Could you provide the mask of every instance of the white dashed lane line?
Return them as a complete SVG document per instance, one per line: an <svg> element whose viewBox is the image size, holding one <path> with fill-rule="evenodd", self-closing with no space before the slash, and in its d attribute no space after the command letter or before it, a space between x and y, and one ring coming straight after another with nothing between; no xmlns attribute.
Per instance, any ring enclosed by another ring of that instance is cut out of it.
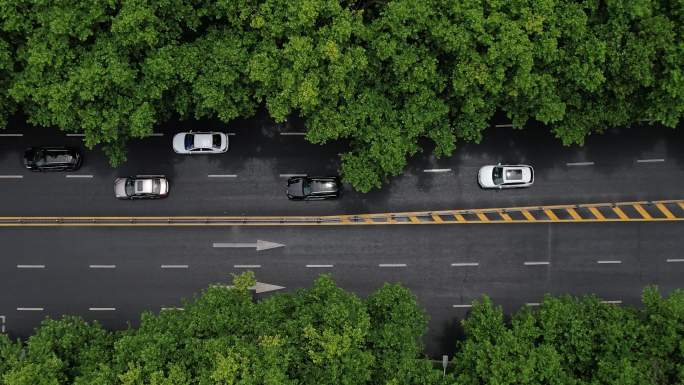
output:
<svg viewBox="0 0 684 385"><path fill-rule="evenodd" d="M89 265L89 268L94 269L115 269L116 267L116 265Z"/></svg>
<svg viewBox="0 0 684 385"><path fill-rule="evenodd" d="M550 262L546 261L528 261L523 263L526 266L531 266L546 265L550 265Z"/></svg>
<svg viewBox="0 0 684 385"><path fill-rule="evenodd" d="M17 307L16 311L43 311L44 309L45 308L39 307Z"/></svg>
<svg viewBox="0 0 684 385"><path fill-rule="evenodd" d="M226 132L226 135L231 136L236 136L236 133L232 132L228 132L227 134Z"/></svg>
<svg viewBox="0 0 684 385"><path fill-rule="evenodd" d="M85 137L85 134L81 133L67 133L66 136L69 137Z"/></svg>
<svg viewBox="0 0 684 385"><path fill-rule="evenodd" d="M667 259L666 262L669 263L680 263L684 262L684 259Z"/></svg>
<svg viewBox="0 0 684 385"><path fill-rule="evenodd" d="M451 263L451 266L454 267L475 267L479 266L479 263L477 262L463 262L459 263Z"/></svg>
<svg viewBox="0 0 684 385"><path fill-rule="evenodd" d="M117 309L113 307L91 307L90 306L89 311L114 311Z"/></svg>
<svg viewBox="0 0 684 385"><path fill-rule="evenodd" d="M0 134L0 137L22 137L23 135L24 134L16 133L3 133L5 134Z"/></svg>
<svg viewBox="0 0 684 385"><path fill-rule="evenodd" d="M525 305L533 307L536 306L540 306L540 303L538 302L529 302L525 303Z"/></svg>
<svg viewBox="0 0 684 385"><path fill-rule="evenodd" d="M297 177L303 177L308 175L306 174L280 174L278 175L282 178Z"/></svg>
<svg viewBox="0 0 684 385"><path fill-rule="evenodd" d="M149 136L156 137L162 137L165 135L162 133L153 133Z"/></svg>
<svg viewBox="0 0 684 385"><path fill-rule="evenodd" d="M657 158L659 159L641 159L636 161L636 163L660 163L665 162L665 159L661 158Z"/></svg>
<svg viewBox="0 0 684 385"><path fill-rule="evenodd" d="M93 178L93 175L89 174L69 174L64 177L68 178Z"/></svg>
<svg viewBox="0 0 684 385"><path fill-rule="evenodd" d="M208 174L208 177L211 178L236 178L239 176L235 174Z"/></svg>
<svg viewBox="0 0 684 385"><path fill-rule="evenodd" d="M257 268L261 268L261 265L234 265L233 268L240 269Z"/></svg>
<svg viewBox="0 0 684 385"><path fill-rule="evenodd" d="M595 262L598 264L620 264L623 262L619 260L599 260Z"/></svg>
<svg viewBox="0 0 684 385"><path fill-rule="evenodd" d="M566 163L566 166L572 167L575 166L591 166L595 164L594 162L573 162L569 163Z"/></svg>
<svg viewBox="0 0 684 385"><path fill-rule="evenodd" d="M20 269L43 269L47 266L43 265L17 265L17 268Z"/></svg>
<svg viewBox="0 0 684 385"><path fill-rule="evenodd" d="M407 267L407 264L379 264L378 267L385 268L406 267Z"/></svg>
<svg viewBox="0 0 684 385"><path fill-rule="evenodd" d="M280 132L280 135L283 136L304 136L307 134L304 132Z"/></svg>
<svg viewBox="0 0 684 385"><path fill-rule="evenodd" d="M620 304L623 302L620 300L604 300L600 302L606 304Z"/></svg>
<svg viewBox="0 0 684 385"><path fill-rule="evenodd" d="M181 307L161 307L161 310L164 311L168 311L173 310L182 311L185 309Z"/></svg>
<svg viewBox="0 0 684 385"><path fill-rule="evenodd" d="M22 179L23 177L23 175L0 175L0 179Z"/></svg>
<svg viewBox="0 0 684 385"><path fill-rule="evenodd" d="M335 266L331 264L307 264L306 267L309 268L332 268Z"/></svg>
<svg viewBox="0 0 684 385"><path fill-rule="evenodd" d="M513 124L496 124L495 127L513 127Z"/></svg>
<svg viewBox="0 0 684 385"><path fill-rule="evenodd" d="M470 304L455 304L451 306L454 308L470 308L473 306Z"/></svg>
<svg viewBox="0 0 684 385"><path fill-rule="evenodd" d="M450 168L446 168L442 169L424 169L423 172L426 173L445 173L450 172L453 170Z"/></svg>
<svg viewBox="0 0 684 385"><path fill-rule="evenodd" d="M161 265L161 268L164 269L185 269L189 268L189 265Z"/></svg>

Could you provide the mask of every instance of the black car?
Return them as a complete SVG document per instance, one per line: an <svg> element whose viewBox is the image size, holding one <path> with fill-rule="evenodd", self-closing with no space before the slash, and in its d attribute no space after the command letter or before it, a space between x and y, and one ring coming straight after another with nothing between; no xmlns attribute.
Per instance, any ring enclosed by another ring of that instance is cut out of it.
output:
<svg viewBox="0 0 684 385"><path fill-rule="evenodd" d="M59 147L31 147L26 150L24 156L24 163L27 169L34 171L74 171L80 168L82 161L82 156L78 150L69 148Z"/></svg>
<svg viewBox="0 0 684 385"><path fill-rule="evenodd" d="M306 176L304 177L292 177L288 179L287 190L287 195L290 200L317 200L334 199L340 197L342 188L339 177L312 177Z"/></svg>

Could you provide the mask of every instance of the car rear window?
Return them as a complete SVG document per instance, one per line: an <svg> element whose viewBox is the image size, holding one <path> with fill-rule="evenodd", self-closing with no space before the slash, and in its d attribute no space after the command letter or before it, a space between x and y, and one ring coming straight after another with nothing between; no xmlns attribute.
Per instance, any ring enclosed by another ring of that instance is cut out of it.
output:
<svg viewBox="0 0 684 385"><path fill-rule="evenodd" d="M507 169L506 172L506 179L512 181L521 181L522 179L522 170L518 169Z"/></svg>
<svg viewBox="0 0 684 385"><path fill-rule="evenodd" d="M185 137L184 145L186 150L191 150L194 146L194 135L188 134Z"/></svg>
<svg viewBox="0 0 684 385"><path fill-rule="evenodd" d="M219 148L221 147L221 135L217 134L213 134L212 137L212 141L213 147L218 149Z"/></svg>

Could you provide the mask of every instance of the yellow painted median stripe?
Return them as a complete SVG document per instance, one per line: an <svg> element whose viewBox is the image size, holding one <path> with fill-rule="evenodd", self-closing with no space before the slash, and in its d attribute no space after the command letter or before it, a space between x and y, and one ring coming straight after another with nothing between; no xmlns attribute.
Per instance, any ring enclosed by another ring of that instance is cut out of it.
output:
<svg viewBox="0 0 684 385"><path fill-rule="evenodd" d="M604 221L605 219L605 218L601 212L595 207L589 207L589 209L596 219L600 221Z"/></svg>
<svg viewBox="0 0 684 385"><path fill-rule="evenodd" d="M509 214L501 212L499 214L504 220L504 221L508 222L512 221L512 219Z"/></svg>
<svg viewBox="0 0 684 385"><path fill-rule="evenodd" d="M467 222L463 216L463 215L456 213L458 214L454 214L455 219L456 217L457 222Z"/></svg>
<svg viewBox="0 0 684 385"><path fill-rule="evenodd" d="M683 211L684 209L684 202L678 202L678 204Z"/></svg>
<svg viewBox="0 0 684 385"><path fill-rule="evenodd" d="M477 217L483 222L488 222L490 221L488 217L483 213L476 213Z"/></svg>
<svg viewBox="0 0 684 385"><path fill-rule="evenodd" d="M559 219L553 211L549 209L545 209L544 212L552 221L558 221Z"/></svg>
<svg viewBox="0 0 684 385"><path fill-rule="evenodd" d="M431 216L433 221L437 223L443 223L443 219L438 215L436 214L432 214Z"/></svg>
<svg viewBox="0 0 684 385"><path fill-rule="evenodd" d="M643 218L648 219L652 219L652 216L639 204L637 203L632 206L642 215Z"/></svg>
<svg viewBox="0 0 684 385"><path fill-rule="evenodd" d="M536 221L536 219L530 212L526 210L523 210L521 211L524 217L529 221Z"/></svg>
<svg viewBox="0 0 684 385"><path fill-rule="evenodd" d="M619 218L624 220L628 220L629 218L620 207L612 207L613 211L617 214Z"/></svg>
<svg viewBox="0 0 684 385"><path fill-rule="evenodd" d="M420 220L415 216L410 216L409 218L411 223L420 223Z"/></svg>
<svg viewBox="0 0 684 385"><path fill-rule="evenodd" d="M573 219L578 221L583 219L577 212L574 208L566 208L566 210Z"/></svg>
<svg viewBox="0 0 684 385"><path fill-rule="evenodd" d="M672 213L665 205L661 203L657 203L656 206L668 219L674 219L675 217Z"/></svg>

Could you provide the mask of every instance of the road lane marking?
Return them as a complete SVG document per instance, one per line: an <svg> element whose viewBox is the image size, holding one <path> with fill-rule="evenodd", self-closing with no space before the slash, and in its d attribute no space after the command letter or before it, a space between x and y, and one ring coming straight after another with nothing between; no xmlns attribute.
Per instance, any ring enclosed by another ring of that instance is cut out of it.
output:
<svg viewBox="0 0 684 385"><path fill-rule="evenodd" d="M484 222L488 222L490 221L488 217L483 213L477 213L476 215L479 219L480 221Z"/></svg>
<svg viewBox="0 0 684 385"><path fill-rule="evenodd" d="M181 307L161 307L161 309L162 311L173 310L183 311L185 309Z"/></svg>
<svg viewBox="0 0 684 385"><path fill-rule="evenodd" d="M544 212L547 216L549 218L553 221L558 221L559 219L554 212L550 209L544 209Z"/></svg>
<svg viewBox="0 0 684 385"><path fill-rule="evenodd" d="M116 265L89 265L89 268L94 269L115 269L116 267Z"/></svg>
<svg viewBox="0 0 684 385"><path fill-rule="evenodd" d="M407 267L407 264L379 264L378 266L382 268L389 267L389 268L396 267Z"/></svg>
<svg viewBox="0 0 684 385"><path fill-rule="evenodd" d="M450 172L453 170L450 168L446 168L442 169L424 169L423 172L426 173L445 173Z"/></svg>
<svg viewBox="0 0 684 385"><path fill-rule="evenodd" d="M636 203L637 204L633 204L633 206L639 213L644 219L652 219L652 217L640 204Z"/></svg>
<svg viewBox="0 0 684 385"><path fill-rule="evenodd" d="M547 265L550 265L550 262L548 261L528 261L523 263L525 264L523 265L528 266Z"/></svg>
<svg viewBox="0 0 684 385"><path fill-rule="evenodd" d="M280 135L283 136L305 136L306 134L306 132L280 132Z"/></svg>
<svg viewBox="0 0 684 385"><path fill-rule="evenodd" d="M22 179L23 177L23 175L0 175L0 179Z"/></svg>
<svg viewBox="0 0 684 385"><path fill-rule="evenodd" d="M511 123L507 124L496 124L495 127L513 127L513 124L509 124Z"/></svg>
<svg viewBox="0 0 684 385"><path fill-rule="evenodd" d="M477 262L463 262L459 263L451 263L451 266L454 267L475 267L479 266L479 263Z"/></svg>
<svg viewBox="0 0 684 385"><path fill-rule="evenodd" d="M472 306L472 304L455 304L451 306L454 308L471 308Z"/></svg>
<svg viewBox="0 0 684 385"><path fill-rule="evenodd" d="M432 214L431 217L434 222L439 223L443 223L443 219L437 214Z"/></svg>
<svg viewBox="0 0 684 385"><path fill-rule="evenodd" d="M569 162L571 163L566 163L566 166L572 167L575 166L591 166L595 164L594 162Z"/></svg>
<svg viewBox="0 0 684 385"><path fill-rule="evenodd" d="M566 208L566 210L569 214L574 220L582 220L582 217L578 214L576 210L572 208Z"/></svg>
<svg viewBox="0 0 684 385"><path fill-rule="evenodd" d="M21 264L16 266L18 267L16 268L23 269L44 269L45 267L45 265L25 265Z"/></svg>
<svg viewBox="0 0 684 385"><path fill-rule="evenodd" d="M521 212L525 218L529 221L536 221L536 218L527 210L521 210Z"/></svg>
<svg viewBox="0 0 684 385"><path fill-rule="evenodd" d="M211 178L236 178L239 176L235 174L209 174L208 177Z"/></svg>
<svg viewBox="0 0 684 385"><path fill-rule="evenodd" d="M308 175L306 174L280 174L278 175L282 178L299 177L304 177Z"/></svg>
<svg viewBox="0 0 684 385"><path fill-rule="evenodd" d="M508 222L512 221L512 219L510 215L506 213L502 212L499 212L499 214L503 219L504 221Z"/></svg>
<svg viewBox="0 0 684 385"><path fill-rule="evenodd" d="M608 304L620 304L623 302L620 300L602 300L601 303Z"/></svg>
<svg viewBox="0 0 684 385"><path fill-rule="evenodd" d="M0 333L5 333L6 329L5 330L5 325L6 317L4 315L0 315Z"/></svg>
<svg viewBox="0 0 684 385"><path fill-rule="evenodd" d="M111 307L89 307L89 311L115 311L116 309L117 308Z"/></svg>
<svg viewBox="0 0 684 385"><path fill-rule="evenodd" d="M306 267L309 268L332 268L335 266L331 264L307 264Z"/></svg>
<svg viewBox="0 0 684 385"><path fill-rule="evenodd" d="M589 207L590 212L594 215L596 219L600 221L604 221L605 219L605 218L601 212L595 207Z"/></svg>
<svg viewBox="0 0 684 385"><path fill-rule="evenodd" d="M186 269L190 266L188 265L161 265L161 268L164 269Z"/></svg>
<svg viewBox="0 0 684 385"><path fill-rule="evenodd" d="M538 302L528 302L526 303L525 304L525 305L530 306L540 306L540 303Z"/></svg>
<svg viewBox="0 0 684 385"><path fill-rule="evenodd" d="M600 264L620 264L623 262L619 260L599 260L595 263Z"/></svg>
<svg viewBox="0 0 684 385"><path fill-rule="evenodd" d="M613 211L617 214L619 218L624 220L629 218L620 207L612 207Z"/></svg>
<svg viewBox="0 0 684 385"><path fill-rule="evenodd" d="M635 161L638 163L658 163L665 162L665 159L663 158L657 158L653 159L642 159Z"/></svg>
<svg viewBox="0 0 684 385"><path fill-rule="evenodd" d="M261 265L234 265L233 268L261 268Z"/></svg>
<svg viewBox="0 0 684 385"><path fill-rule="evenodd" d="M66 178L93 178L93 175L89 174L70 174L66 175Z"/></svg>
<svg viewBox="0 0 684 385"><path fill-rule="evenodd" d="M67 133L66 136L69 137L85 137L85 134L81 133Z"/></svg>
<svg viewBox="0 0 684 385"><path fill-rule="evenodd" d="M44 309L45 308L39 307L17 307L17 311L43 311Z"/></svg>
<svg viewBox="0 0 684 385"><path fill-rule="evenodd" d="M684 262L684 259L667 259L666 262L669 263L677 263Z"/></svg>
<svg viewBox="0 0 684 385"><path fill-rule="evenodd" d="M24 134L16 133L6 133L4 134L0 134L0 137L22 137L23 135Z"/></svg>
<svg viewBox="0 0 684 385"><path fill-rule="evenodd" d="M662 203L656 203L656 207L664 214L666 218L670 219L674 219L676 218L670 210Z"/></svg>
<svg viewBox="0 0 684 385"><path fill-rule="evenodd" d="M228 136L236 136L236 133L234 132L229 132L225 134Z"/></svg>

